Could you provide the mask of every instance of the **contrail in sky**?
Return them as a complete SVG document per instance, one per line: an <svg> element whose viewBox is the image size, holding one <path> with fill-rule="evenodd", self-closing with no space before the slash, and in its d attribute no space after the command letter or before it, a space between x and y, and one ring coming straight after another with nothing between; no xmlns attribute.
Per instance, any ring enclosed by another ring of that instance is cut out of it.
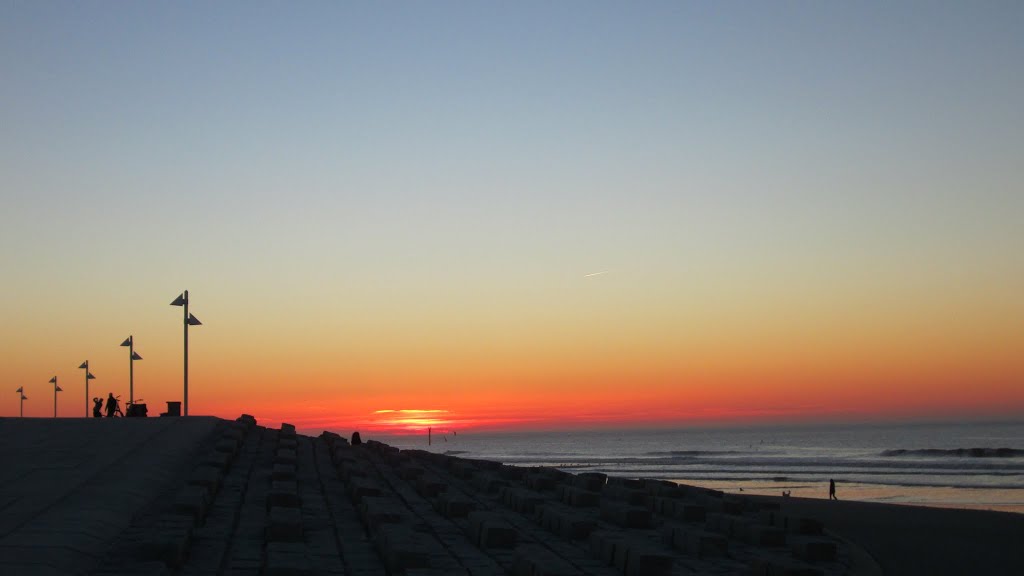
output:
<svg viewBox="0 0 1024 576"><path fill-rule="evenodd" d="M587 274L585 274L584 277L590 277L609 273L611 271L609 270L605 270L607 271L603 271Z"/></svg>

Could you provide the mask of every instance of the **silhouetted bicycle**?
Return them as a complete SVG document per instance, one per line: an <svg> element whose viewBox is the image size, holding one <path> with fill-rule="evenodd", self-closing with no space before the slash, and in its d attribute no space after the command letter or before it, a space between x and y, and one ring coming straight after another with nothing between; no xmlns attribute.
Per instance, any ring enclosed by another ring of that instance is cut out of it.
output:
<svg viewBox="0 0 1024 576"><path fill-rule="evenodd" d="M146 417L148 413L148 409L142 398L137 400L127 402L126 407L126 417Z"/></svg>

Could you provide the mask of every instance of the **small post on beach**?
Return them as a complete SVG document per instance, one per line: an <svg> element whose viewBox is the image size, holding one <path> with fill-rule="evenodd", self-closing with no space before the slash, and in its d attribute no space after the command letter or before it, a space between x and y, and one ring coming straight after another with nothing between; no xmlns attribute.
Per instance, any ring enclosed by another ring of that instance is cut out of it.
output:
<svg viewBox="0 0 1024 576"><path fill-rule="evenodd" d="M57 382L57 375L50 379L50 383L54 384L54 418L58 417L57 416L57 393L62 391Z"/></svg>
<svg viewBox="0 0 1024 576"><path fill-rule="evenodd" d="M431 434L432 436L432 428L428 427L428 446L430 446L432 441Z"/></svg>
<svg viewBox="0 0 1024 576"><path fill-rule="evenodd" d="M188 394L188 329L190 325L195 326L201 325L201 322L195 317L189 313L189 294L187 289L169 305L176 306L182 306L184 314L184 365L183 416L188 416L189 411Z"/></svg>
<svg viewBox="0 0 1024 576"><path fill-rule="evenodd" d="M131 335L120 345L123 347L129 347L130 357L130 374L129 383L130 387L129 392L129 403L134 403L133 390L133 366L134 361L143 359L139 354L134 351L133 344L133 336Z"/></svg>
<svg viewBox="0 0 1024 576"><path fill-rule="evenodd" d="M96 378L89 370L89 362L87 359L78 367L85 370L85 417L88 418L89 416L90 401L89 394L89 380Z"/></svg>

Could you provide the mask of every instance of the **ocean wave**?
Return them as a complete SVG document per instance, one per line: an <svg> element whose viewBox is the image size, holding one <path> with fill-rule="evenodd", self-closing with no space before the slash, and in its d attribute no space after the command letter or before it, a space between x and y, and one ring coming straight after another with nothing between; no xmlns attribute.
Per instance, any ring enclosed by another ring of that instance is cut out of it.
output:
<svg viewBox="0 0 1024 576"><path fill-rule="evenodd" d="M642 453L647 456L670 457L691 457L706 456L727 455L746 454L750 452L727 450L716 451L714 450L675 450L671 451L652 451Z"/></svg>
<svg viewBox="0 0 1024 576"><path fill-rule="evenodd" d="M881 455L888 457L911 456L948 457L993 458L1007 458L1020 457L1024 456L1024 450L1009 448L959 448L957 449L895 449L882 451Z"/></svg>

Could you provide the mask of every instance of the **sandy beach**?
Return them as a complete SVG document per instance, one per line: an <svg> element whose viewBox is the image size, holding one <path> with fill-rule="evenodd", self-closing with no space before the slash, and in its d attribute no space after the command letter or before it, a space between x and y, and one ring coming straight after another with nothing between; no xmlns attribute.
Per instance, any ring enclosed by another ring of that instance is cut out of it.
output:
<svg viewBox="0 0 1024 576"><path fill-rule="evenodd" d="M403 450L372 440L356 446L336 434L306 437L287 424L275 429L258 426L251 416L232 421L197 417L132 419L0 419L0 453L5 461L0 492L0 573L26 575L209 574L303 576L343 574L518 576L660 576L697 574L918 575L999 575L1024 573L1024 515L811 499L737 495L664 481L610 477L597 473L572 474L548 467L519 467L416 450Z"/></svg>
<svg viewBox="0 0 1024 576"><path fill-rule="evenodd" d="M1004 512L955 509L819 499L750 496L754 499L779 503L782 509L820 519L828 529L860 545L870 553L887 575L905 575L1024 574L1024 515Z"/></svg>

